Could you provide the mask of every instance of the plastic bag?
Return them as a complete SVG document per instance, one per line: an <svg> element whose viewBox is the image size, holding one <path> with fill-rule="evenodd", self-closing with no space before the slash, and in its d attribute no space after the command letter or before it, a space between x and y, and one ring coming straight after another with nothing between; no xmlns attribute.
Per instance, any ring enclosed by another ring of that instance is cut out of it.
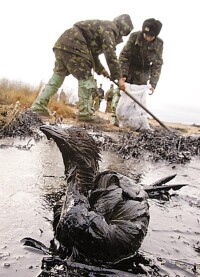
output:
<svg viewBox="0 0 200 277"><path fill-rule="evenodd" d="M100 112L104 112L105 114L107 103L108 102L104 99L102 99L100 105L99 110Z"/></svg>
<svg viewBox="0 0 200 277"><path fill-rule="evenodd" d="M124 127L128 127L132 129L133 130L149 130L151 129L148 122L147 118L147 114L145 110L141 107L124 92L122 90L120 93L121 96L118 103L116 110L116 115L118 119L119 123L119 127L124 128ZM147 85L138 85L130 84L126 83L126 91L135 98L142 104L146 107L146 92L149 88L151 86Z"/></svg>

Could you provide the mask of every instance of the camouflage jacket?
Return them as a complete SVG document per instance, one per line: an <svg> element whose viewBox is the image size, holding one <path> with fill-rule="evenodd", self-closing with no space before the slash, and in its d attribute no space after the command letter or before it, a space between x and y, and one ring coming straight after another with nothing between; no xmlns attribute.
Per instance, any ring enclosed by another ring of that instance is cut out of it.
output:
<svg viewBox="0 0 200 277"><path fill-rule="evenodd" d="M159 79L163 62L162 56L163 50L163 41L158 37L152 42L148 42L144 40L143 35L141 31L135 32L130 35L129 39L124 47L121 52L119 58L121 69L123 75L127 76L126 82L139 85L146 84L149 79L151 84L155 88Z"/></svg>
<svg viewBox="0 0 200 277"><path fill-rule="evenodd" d="M112 101L114 90L113 86L112 88L111 88L107 91L105 95L105 99L108 101Z"/></svg>
<svg viewBox="0 0 200 277"><path fill-rule="evenodd" d="M110 71L111 77L114 80L118 79L122 76L118 60L115 52L116 48L116 45L123 41L119 29L112 21L92 20L87 20L75 23L73 27L65 31L59 38L55 44L54 48L62 49L88 59L92 63L92 67L96 73L100 75L104 67L101 63L99 57L100 54L104 54Z"/></svg>

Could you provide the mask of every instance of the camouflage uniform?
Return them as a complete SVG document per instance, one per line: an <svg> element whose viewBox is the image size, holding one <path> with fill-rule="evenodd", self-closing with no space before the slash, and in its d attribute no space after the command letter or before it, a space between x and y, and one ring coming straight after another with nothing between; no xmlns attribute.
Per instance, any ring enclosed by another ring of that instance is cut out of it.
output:
<svg viewBox="0 0 200 277"><path fill-rule="evenodd" d="M123 41L121 37L129 34L133 28L133 26L129 15L124 14L115 18L113 21L89 20L77 22L73 27L65 31L58 39L53 48L56 60L55 62L54 73L48 84L47 84L42 92L33 103L32 110L37 112L45 110L51 96L55 94L64 81L65 77L71 74L78 80L78 94L79 98L78 105L78 117L91 118L93 113L91 105L92 101L92 92L97 89L96 83L91 73L92 69L99 75L105 70L99 59L99 55L103 53L105 56L110 72L111 77L113 80L120 79L122 76L118 60L115 52L116 48L116 45Z"/></svg>
<svg viewBox="0 0 200 277"><path fill-rule="evenodd" d="M159 79L163 62L162 56L163 48L163 42L158 36L151 42L146 41L143 37L143 31L138 31L140 32L135 32L131 34L128 41L120 53L119 60L123 76L126 76L126 82L129 83L139 85L145 85L149 81L151 85L155 88ZM117 121L115 112L116 108L112 110L112 123L115 125ZM117 106L116 98L114 105Z"/></svg>
<svg viewBox="0 0 200 277"><path fill-rule="evenodd" d="M102 99L104 99L104 90L102 88L102 84L101 84L97 91L98 93L98 95L96 99L94 100L96 100L95 103L95 110L99 110Z"/></svg>
<svg viewBox="0 0 200 277"><path fill-rule="evenodd" d="M111 111L112 113L112 102L114 90L114 88L112 84L110 88L107 92L106 91L105 98L107 101L106 112L110 113Z"/></svg>
<svg viewBox="0 0 200 277"><path fill-rule="evenodd" d="M112 101L111 105L112 111L111 116L110 123L115 126L118 126L118 120L116 116L116 110L120 97L120 89L117 87L115 90L114 88Z"/></svg>
<svg viewBox="0 0 200 277"><path fill-rule="evenodd" d="M155 88L159 79L163 62L162 56L163 48L163 41L157 36L154 41L148 42L143 38L143 34L140 30L139 32L135 32L131 34L128 41L122 50L119 57L121 68L123 75L127 77L126 82L133 84L142 85L146 84L149 79L150 84Z"/></svg>

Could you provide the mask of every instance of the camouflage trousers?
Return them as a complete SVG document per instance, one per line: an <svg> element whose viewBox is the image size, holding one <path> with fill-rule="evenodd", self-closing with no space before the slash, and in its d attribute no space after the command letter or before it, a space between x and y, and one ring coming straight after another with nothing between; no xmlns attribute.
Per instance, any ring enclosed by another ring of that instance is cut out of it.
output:
<svg viewBox="0 0 200 277"><path fill-rule="evenodd" d="M54 48L54 52L56 60L55 59L54 73L61 75L66 77L67 76L71 74L78 80L85 80L92 76L91 69L92 71L93 66L92 61L87 59L86 58L70 52L60 49L58 49Z"/></svg>
<svg viewBox="0 0 200 277"><path fill-rule="evenodd" d="M116 114L116 110L120 97L120 90L118 89L116 89L113 95L112 103L111 106L112 110L110 122L113 125L118 126L118 120Z"/></svg>
<svg viewBox="0 0 200 277"><path fill-rule="evenodd" d="M93 107L95 111L98 111L100 106L100 100L98 96L94 98L93 101Z"/></svg>
<svg viewBox="0 0 200 277"><path fill-rule="evenodd" d="M78 94L79 100L77 105L78 111L77 117L89 118L93 115L92 106L92 94L95 88L97 90L97 86L91 71L93 66L91 61L84 57L59 49L54 49L55 59L54 74L46 85L42 92L38 96L32 105L32 110L37 112L37 110L43 111L47 111L47 106L51 97L56 94L58 90L64 82L65 77L71 74L78 80Z"/></svg>
<svg viewBox="0 0 200 277"><path fill-rule="evenodd" d="M111 107L112 107L112 112L115 113L116 111L117 106L120 98L120 90L118 89L116 89L113 95Z"/></svg>
<svg viewBox="0 0 200 277"><path fill-rule="evenodd" d="M54 72L58 74L67 76L71 74L78 80L78 94L79 100L77 104L78 111L77 118L84 118L88 119L92 117L93 113L92 104L92 95L95 89L97 91L97 86L93 76L91 72L93 66L92 61L85 58L86 57L79 56L70 52L58 49L54 49L55 56L56 58Z"/></svg>

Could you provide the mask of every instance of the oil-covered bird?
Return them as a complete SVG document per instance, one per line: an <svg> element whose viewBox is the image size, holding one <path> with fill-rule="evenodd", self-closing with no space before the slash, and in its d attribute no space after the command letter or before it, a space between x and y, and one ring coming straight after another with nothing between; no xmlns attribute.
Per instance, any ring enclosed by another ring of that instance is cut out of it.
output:
<svg viewBox="0 0 200 277"><path fill-rule="evenodd" d="M142 244L144 238L147 233L150 215L149 216L148 194L141 186L137 184L131 179L121 174L110 171L99 172L100 149L92 136L84 129L74 127L64 128L48 125L40 126L41 131L46 135L48 139L53 139L62 153L65 170L67 188L64 201L59 209L57 204L54 213L54 226L55 238L60 242L60 248L66 257L70 257L77 261L93 263L114 264L126 259L133 257Z"/></svg>

